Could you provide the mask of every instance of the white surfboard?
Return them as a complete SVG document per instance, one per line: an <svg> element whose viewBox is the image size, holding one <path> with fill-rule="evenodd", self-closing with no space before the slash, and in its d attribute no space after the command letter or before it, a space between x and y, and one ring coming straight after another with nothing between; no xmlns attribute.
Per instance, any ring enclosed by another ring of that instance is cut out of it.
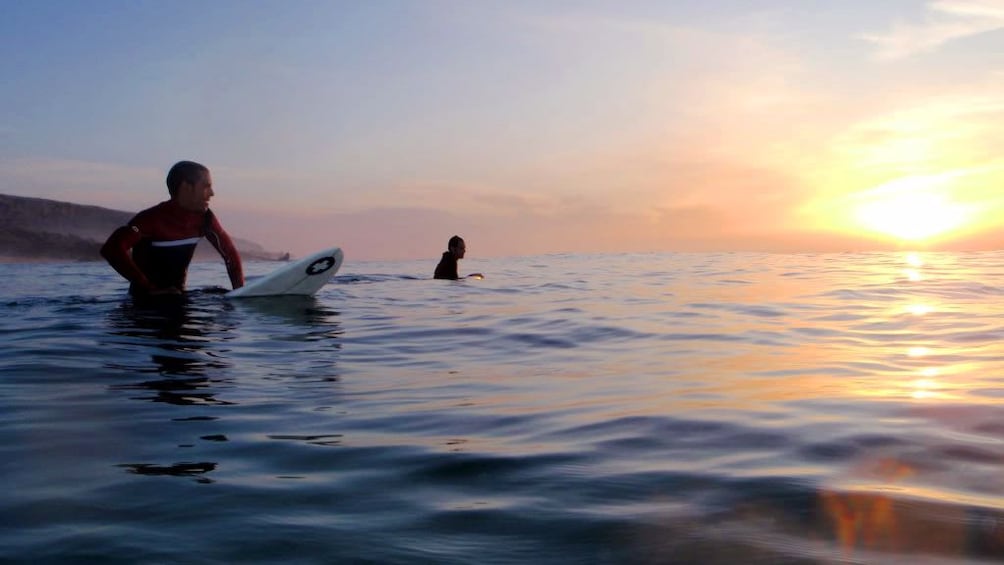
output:
<svg viewBox="0 0 1004 565"><path fill-rule="evenodd" d="M225 296L229 298L258 297L289 295L313 295L337 273L343 261L343 254L340 248L336 247L317 252L284 266L269 274L247 282L243 287L228 292Z"/></svg>

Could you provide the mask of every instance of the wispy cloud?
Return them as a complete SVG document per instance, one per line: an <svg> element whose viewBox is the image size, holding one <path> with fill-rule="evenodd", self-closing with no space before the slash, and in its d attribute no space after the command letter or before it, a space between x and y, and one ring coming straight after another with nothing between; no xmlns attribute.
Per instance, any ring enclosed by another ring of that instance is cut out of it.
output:
<svg viewBox="0 0 1004 565"><path fill-rule="evenodd" d="M855 168L872 170L881 174L899 175L929 173L962 167L978 167L996 159L999 134L994 126L1004 117L1004 99L991 91L982 95L961 95L932 98L888 114L881 115L854 125L836 140L836 147L850 158Z"/></svg>
<svg viewBox="0 0 1004 565"><path fill-rule="evenodd" d="M878 48L877 56L884 60L895 60L933 51L952 41L988 32L1004 29L1004 0L936 0L927 4L924 20L918 23L896 23L889 32L881 34L866 35L865 39L875 44Z"/></svg>

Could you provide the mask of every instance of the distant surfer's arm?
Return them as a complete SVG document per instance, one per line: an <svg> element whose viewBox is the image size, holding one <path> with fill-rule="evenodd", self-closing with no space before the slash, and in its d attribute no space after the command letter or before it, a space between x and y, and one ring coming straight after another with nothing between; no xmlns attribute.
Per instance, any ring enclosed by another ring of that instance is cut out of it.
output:
<svg viewBox="0 0 1004 565"><path fill-rule="evenodd" d="M153 292L155 288L146 276L136 264L132 258L130 251L141 239L139 228L133 225L120 226L113 232L100 250L102 257L122 276L132 284L148 292Z"/></svg>
<svg viewBox="0 0 1004 565"><path fill-rule="evenodd" d="M225 263L230 281L233 289L241 288L245 283L241 257L234 243L228 234L211 211L207 211L208 218L206 233L207 238L220 254Z"/></svg>

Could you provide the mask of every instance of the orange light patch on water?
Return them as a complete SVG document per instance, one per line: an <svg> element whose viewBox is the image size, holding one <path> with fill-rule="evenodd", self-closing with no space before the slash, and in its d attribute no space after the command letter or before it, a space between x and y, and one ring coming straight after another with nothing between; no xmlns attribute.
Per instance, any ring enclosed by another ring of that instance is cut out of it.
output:
<svg viewBox="0 0 1004 565"><path fill-rule="evenodd" d="M939 504L931 512L919 512L919 508L937 503L911 500L905 495L911 490L907 483L916 473L913 467L896 459L888 458L865 463L852 470L850 474L869 480L850 491L823 489L819 494L819 502L833 529L833 534L844 552L869 551L937 553L947 555L964 555L970 538L964 506Z"/></svg>

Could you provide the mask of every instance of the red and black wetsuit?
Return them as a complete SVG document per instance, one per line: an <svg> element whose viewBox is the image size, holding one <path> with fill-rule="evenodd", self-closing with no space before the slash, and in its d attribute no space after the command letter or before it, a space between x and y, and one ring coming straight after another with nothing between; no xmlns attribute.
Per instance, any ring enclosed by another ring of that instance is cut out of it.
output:
<svg viewBox="0 0 1004 565"><path fill-rule="evenodd" d="M134 294L144 294L154 290L173 287L184 291L187 271L197 244L205 236L223 257L233 289L244 285L244 280L241 260L234 243L211 211L199 212L190 211L169 200L139 213L125 225L114 231L100 251L102 255L118 273L130 281L130 292Z"/></svg>

